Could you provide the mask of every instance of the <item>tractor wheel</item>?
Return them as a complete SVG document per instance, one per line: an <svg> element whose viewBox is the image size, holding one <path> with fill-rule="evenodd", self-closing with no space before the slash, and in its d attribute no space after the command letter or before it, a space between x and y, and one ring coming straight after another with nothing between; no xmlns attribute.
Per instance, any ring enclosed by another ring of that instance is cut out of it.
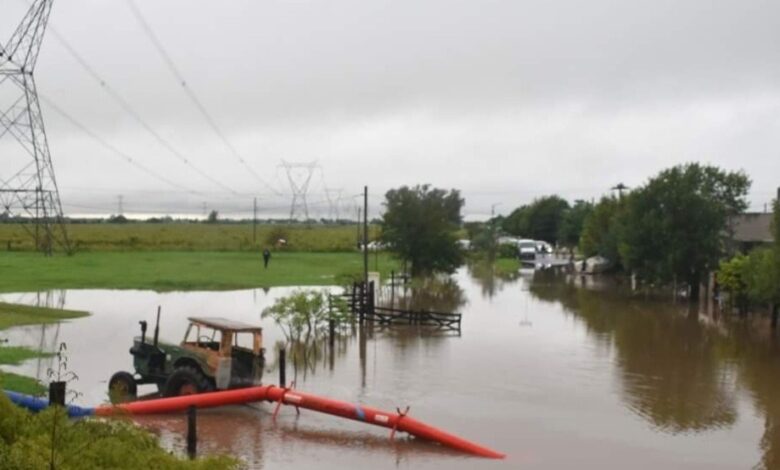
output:
<svg viewBox="0 0 780 470"><path fill-rule="evenodd" d="M163 396L169 397L194 394L212 391L213 387L210 381L201 371L194 367L190 366L182 366L174 370L167 380L164 387Z"/></svg>
<svg viewBox="0 0 780 470"><path fill-rule="evenodd" d="M137 387L136 382L132 374L124 371L121 371L114 374L109 381L109 398L112 403L121 403L133 400L137 397Z"/></svg>

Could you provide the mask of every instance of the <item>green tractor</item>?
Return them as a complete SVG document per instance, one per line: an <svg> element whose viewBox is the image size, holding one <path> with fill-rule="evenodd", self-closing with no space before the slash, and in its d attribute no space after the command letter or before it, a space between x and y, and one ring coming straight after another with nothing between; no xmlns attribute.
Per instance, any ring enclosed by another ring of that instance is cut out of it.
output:
<svg viewBox="0 0 780 470"><path fill-rule="evenodd" d="M127 401L137 398L137 386L141 384L155 384L162 396L167 397L258 385L261 383L265 361L262 343L262 328L222 318L208 317L191 317L184 339L179 346L159 342L159 309L153 342L146 342L147 322L141 321L141 336L135 339L130 352L134 359L135 374L123 371L115 373L109 381L109 396L113 402ZM239 346L239 337L251 336L251 348Z"/></svg>

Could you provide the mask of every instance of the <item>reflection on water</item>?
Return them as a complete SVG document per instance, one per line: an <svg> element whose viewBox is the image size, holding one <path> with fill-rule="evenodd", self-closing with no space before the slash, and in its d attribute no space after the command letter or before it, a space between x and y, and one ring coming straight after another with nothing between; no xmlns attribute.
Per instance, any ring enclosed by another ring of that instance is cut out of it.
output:
<svg viewBox="0 0 780 470"><path fill-rule="evenodd" d="M531 292L545 299L555 299L582 320L593 337L606 347L614 347L625 399L630 409L644 417L661 431L673 433L701 431L733 424L736 418L734 380L733 372L720 361L718 347L719 331L699 323L698 310L651 301L633 299L615 290L576 288L565 273L550 270L538 273L531 286Z"/></svg>
<svg viewBox="0 0 780 470"><path fill-rule="evenodd" d="M389 292L392 286L387 286L382 289L378 301L380 305L388 306L392 303L393 307L410 310L430 310L442 312L457 312L467 304L466 294L459 284L457 279L447 276L438 276L424 279L417 279L410 282L396 286L393 293Z"/></svg>
<svg viewBox="0 0 780 470"><path fill-rule="evenodd" d="M613 286L607 289L608 281L582 288L577 286L593 278L572 277L563 271L536 272L530 291L541 299L558 301L569 311L583 321L592 337L607 347L614 347L625 401L628 407L661 431L673 434L732 427L738 419L737 402L741 386L747 388L756 408L765 415L765 431L759 444L763 452L761 466L780 469L780 348L766 321L759 318L748 321L719 316L709 305L682 305L654 300L631 298L624 290Z"/></svg>
<svg viewBox="0 0 780 470"><path fill-rule="evenodd" d="M514 284L520 276L520 271L502 271L497 269L494 263L482 260L478 260L468 264L467 268L472 280L480 287L482 297L492 298L499 293L506 287Z"/></svg>
<svg viewBox="0 0 780 470"><path fill-rule="evenodd" d="M412 416L509 453L507 461L493 462L472 459L431 444L405 439L390 443L387 431L304 411L299 416L291 409L283 409L277 424L271 421L272 406L224 408L199 414L200 449L205 452L226 452L243 457L253 468L342 468L346 462L355 467L388 468L724 468L780 468L780 343L761 318L743 320L656 299L631 296L626 287L601 278L570 276L564 271L523 271L497 279L490 267L474 265L449 278L435 279L397 289L393 299L396 306L462 312L464 317L460 335L419 327L346 326L331 352L325 337L318 342L310 363L297 375L299 389L387 409L412 405ZM11 341L45 349L53 347L52 338L68 342L71 368L81 376L77 386L86 405L105 400L106 379L116 370L131 368L128 348L141 320L152 321L157 304L164 306L160 337L178 343L189 315L218 315L263 325L268 361L267 382L277 381L275 344L283 338L271 321L260 319L261 310L292 289L255 290L232 292L159 293L140 291L75 291L49 296L63 299L62 306L93 311L92 317L64 323L55 330L28 326L7 331ZM182 451L185 420L181 415L138 418L171 448ZM33 360L13 370L34 374L38 368ZM33 303L38 300L3 294L0 300ZM385 288L381 301L390 302Z"/></svg>

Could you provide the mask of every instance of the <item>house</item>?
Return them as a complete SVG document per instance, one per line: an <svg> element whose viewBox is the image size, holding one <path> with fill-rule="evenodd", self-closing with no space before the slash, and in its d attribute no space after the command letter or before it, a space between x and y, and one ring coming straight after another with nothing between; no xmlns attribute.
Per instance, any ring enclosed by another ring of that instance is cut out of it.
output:
<svg viewBox="0 0 780 470"><path fill-rule="evenodd" d="M731 223L732 235L731 239L735 250L745 253L759 246L771 244L774 240L771 228L773 213L745 213L732 218Z"/></svg>

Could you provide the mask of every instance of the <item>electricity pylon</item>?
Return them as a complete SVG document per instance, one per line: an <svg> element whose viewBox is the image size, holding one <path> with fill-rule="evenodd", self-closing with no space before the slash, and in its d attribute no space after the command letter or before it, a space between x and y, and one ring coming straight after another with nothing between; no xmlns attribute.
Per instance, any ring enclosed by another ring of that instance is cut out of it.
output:
<svg viewBox="0 0 780 470"><path fill-rule="evenodd" d="M5 46L0 45L0 145L5 136L11 136L16 142L3 146L0 152L0 219L20 222L25 229L35 240L36 248L50 256L55 245L69 253L71 249L64 223L62 209L33 74L45 30L48 22L53 0L35 0L11 38Z"/></svg>
<svg viewBox="0 0 780 470"><path fill-rule="evenodd" d="M285 169L292 193L292 199L290 211L290 221L295 220L296 216L302 209L305 217L304 221L308 221L309 217L308 204L306 198L310 183L315 171L319 167L316 160L311 162L303 163L292 163L283 160L281 166Z"/></svg>
<svg viewBox="0 0 780 470"><path fill-rule="evenodd" d="M336 223L340 217L340 206L342 198L343 189L339 188L332 188L324 187L326 198L329 205L328 218Z"/></svg>

